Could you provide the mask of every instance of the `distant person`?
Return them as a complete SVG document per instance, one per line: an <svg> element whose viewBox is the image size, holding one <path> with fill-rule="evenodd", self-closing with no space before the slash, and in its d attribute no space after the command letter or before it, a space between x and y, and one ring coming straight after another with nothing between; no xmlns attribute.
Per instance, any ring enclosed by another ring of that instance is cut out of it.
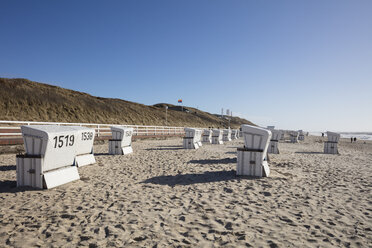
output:
<svg viewBox="0 0 372 248"><path fill-rule="evenodd" d="M358 141L357 140L356 136L355 138L354 136L354 142Z"/></svg>
<svg viewBox="0 0 372 248"><path fill-rule="evenodd" d="M349 138L351 139L351 144L353 141L353 137Z"/></svg>
<svg viewBox="0 0 372 248"><path fill-rule="evenodd" d="M322 133L322 137L324 137L324 133Z"/></svg>

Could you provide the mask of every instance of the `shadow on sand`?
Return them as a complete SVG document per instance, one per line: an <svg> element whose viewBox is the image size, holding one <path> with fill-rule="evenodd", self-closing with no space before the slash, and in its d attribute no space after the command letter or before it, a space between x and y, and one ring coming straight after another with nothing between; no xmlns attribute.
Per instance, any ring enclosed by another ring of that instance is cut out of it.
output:
<svg viewBox="0 0 372 248"><path fill-rule="evenodd" d="M159 151L162 150L180 150L185 149L181 146L160 146L157 148L149 148L144 150L149 151L157 150Z"/></svg>
<svg viewBox="0 0 372 248"><path fill-rule="evenodd" d="M237 162L237 158L226 158L222 159L211 159L195 160L191 160L187 163L200 164L224 164L235 163Z"/></svg>
<svg viewBox="0 0 372 248"><path fill-rule="evenodd" d="M94 156L104 156L111 155L109 153L94 153Z"/></svg>
<svg viewBox="0 0 372 248"><path fill-rule="evenodd" d="M308 152L302 151L304 152L296 152L294 153L303 154L324 154L324 152Z"/></svg>
<svg viewBox="0 0 372 248"><path fill-rule="evenodd" d="M188 185L202 183L207 183L225 181L244 179L253 180L258 178L254 177L246 177L236 176L236 170L232 170L228 171L215 171L205 172L201 174L182 174L171 176L159 176L147 179L141 183L149 183L153 184L173 186L178 185Z"/></svg>
<svg viewBox="0 0 372 248"><path fill-rule="evenodd" d="M163 148L184 148L180 145L168 145L164 146L158 146L156 147Z"/></svg>
<svg viewBox="0 0 372 248"><path fill-rule="evenodd" d="M16 181L4 180L5 181L0 181L0 193L14 193L28 191L38 191L42 189L38 189L26 186L24 187L17 187L17 183Z"/></svg>

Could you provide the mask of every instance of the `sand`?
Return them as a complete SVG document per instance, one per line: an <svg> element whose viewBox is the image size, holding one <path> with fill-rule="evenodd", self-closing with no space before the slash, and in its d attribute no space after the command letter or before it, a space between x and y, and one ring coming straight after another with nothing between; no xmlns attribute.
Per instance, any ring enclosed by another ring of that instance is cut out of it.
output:
<svg viewBox="0 0 372 248"><path fill-rule="evenodd" d="M323 144L320 137L306 137L305 141L297 144L279 143L280 155L270 155L271 176L267 178L235 177L236 157L236 147L243 145L242 139L222 145L205 145L197 150L185 150L181 148L182 139L178 138L166 140L142 140L133 143L134 153L127 156L109 156L107 143L95 146L97 164L79 168L80 180L49 190L32 190L28 188L16 188L15 154L0 154L0 247L74 247L78 246L97 247L215 247L219 246L234 247L250 246L259 247L359 247L372 247L372 142L351 144L345 139L339 145L340 156L323 154Z"/></svg>

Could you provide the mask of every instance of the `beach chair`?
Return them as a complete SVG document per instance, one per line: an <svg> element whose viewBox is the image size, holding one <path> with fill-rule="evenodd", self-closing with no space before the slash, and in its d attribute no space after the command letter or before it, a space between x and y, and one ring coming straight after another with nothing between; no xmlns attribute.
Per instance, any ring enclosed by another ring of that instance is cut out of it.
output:
<svg viewBox="0 0 372 248"><path fill-rule="evenodd" d="M231 141L231 129L224 129L223 132L223 141Z"/></svg>
<svg viewBox="0 0 372 248"><path fill-rule="evenodd" d="M202 138L202 142L208 143L212 143L212 133L213 133L211 129L204 129Z"/></svg>
<svg viewBox="0 0 372 248"><path fill-rule="evenodd" d="M303 130L299 130L298 133L299 133L298 140L303 141L304 141L304 134Z"/></svg>
<svg viewBox="0 0 372 248"><path fill-rule="evenodd" d="M272 135L269 146L268 151L268 153L277 154L279 154L278 144L282 134L282 131L273 129L269 131L271 131Z"/></svg>
<svg viewBox="0 0 372 248"><path fill-rule="evenodd" d="M236 136L238 140L240 137L240 130L238 128L236 131Z"/></svg>
<svg viewBox="0 0 372 248"><path fill-rule="evenodd" d="M131 146L132 142L133 129L132 127L116 126L111 126L112 137L113 138L109 140L109 154L112 155L125 155L129 154L133 152L132 145Z"/></svg>
<svg viewBox="0 0 372 248"><path fill-rule="evenodd" d="M73 129L76 130L77 134L77 149L76 153L75 164L79 167L96 163L93 151L93 147L95 135L95 130L96 129L79 126L69 126Z"/></svg>
<svg viewBox="0 0 372 248"><path fill-rule="evenodd" d="M84 155L84 153L90 154L91 149L90 142L84 143L83 137L80 131L84 130L89 132L93 132L93 130L80 127L68 126L46 125L31 125L29 126L21 126L22 135L24 140L25 154L16 156L16 164L17 186L29 186L37 188L53 188L60 185L80 179L76 164L76 159L77 155ZM89 140L95 137L89 135Z"/></svg>
<svg viewBox="0 0 372 248"><path fill-rule="evenodd" d="M340 138L340 134L333 132L331 132L327 131L327 135L328 141L327 140L324 144L324 153L329 154L339 154L338 149L338 142Z"/></svg>
<svg viewBox="0 0 372 248"><path fill-rule="evenodd" d="M290 142L293 143L298 143L298 139L299 133L296 131L292 131L289 133L290 137Z"/></svg>
<svg viewBox="0 0 372 248"><path fill-rule="evenodd" d="M202 130L194 128L185 128L185 136L183 139L183 148L188 149L197 149L202 146L201 140Z"/></svg>
<svg viewBox="0 0 372 248"><path fill-rule="evenodd" d="M203 130L201 129L196 129L196 139L195 139L197 143L199 146L200 148L202 145L202 138Z"/></svg>
<svg viewBox="0 0 372 248"><path fill-rule="evenodd" d="M244 147L237 149L237 165L236 174L239 175L253 176L262 177L269 176L270 170L267 161L267 151L271 137L271 131L266 129L249 125L242 125L242 133L244 140Z"/></svg>
<svg viewBox="0 0 372 248"><path fill-rule="evenodd" d="M219 129L213 129L212 132L212 144L223 144L222 135L223 137L223 131Z"/></svg>
<svg viewBox="0 0 372 248"><path fill-rule="evenodd" d="M231 132L231 140L234 140L238 138L237 135L238 130L234 129L232 129Z"/></svg>

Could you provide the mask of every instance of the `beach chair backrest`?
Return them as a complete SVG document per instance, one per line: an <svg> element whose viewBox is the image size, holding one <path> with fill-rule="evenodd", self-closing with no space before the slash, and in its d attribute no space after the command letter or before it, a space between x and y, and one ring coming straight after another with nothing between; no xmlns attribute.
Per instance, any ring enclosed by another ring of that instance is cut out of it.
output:
<svg viewBox="0 0 372 248"><path fill-rule="evenodd" d="M265 154L266 153L271 137L272 136L271 131L266 129L249 125L243 125L241 126L242 130L242 133L244 138L245 148L258 150L262 150Z"/></svg>
<svg viewBox="0 0 372 248"><path fill-rule="evenodd" d="M333 132L327 131L327 135L328 141L333 142L338 142L340 138L340 134Z"/></svg>
<svg viewBox="0 0 372 248"><path fill-rule="evenodd" d="M280 140L281 136L281 133L283 133L279 130L278 130L272 129L274 130L270 130L272 134L271 140L276 140L276 141Z"/></svg>

